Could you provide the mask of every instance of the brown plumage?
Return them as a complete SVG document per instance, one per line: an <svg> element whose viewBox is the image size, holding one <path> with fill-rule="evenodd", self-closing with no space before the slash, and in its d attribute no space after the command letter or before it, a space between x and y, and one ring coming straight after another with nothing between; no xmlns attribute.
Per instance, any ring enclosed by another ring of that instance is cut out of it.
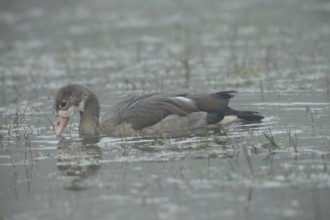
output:
<svg viewBox="0 0 330 220"><path fill-rule="evenodd" d="M75 112L80 112L80 116L79 135L86 137L92 137L101 135L114 136L154 135L160 132L205 127L211 124L220 123L225 116L229 115L233 115L240 119L250 121L260 121L264 117L257 112L247 111L237 111L228 107L229 100L233 95L234 91L228 91L216 93L194 94L173 94L155 93L129 98L116 104L110 109L99 124L99 115L100 109L98 100L95 94L85 87L80 85L68 85L61 88L58 92L55 101L56 119L56 134L61 135L69 120Z"/></svg>

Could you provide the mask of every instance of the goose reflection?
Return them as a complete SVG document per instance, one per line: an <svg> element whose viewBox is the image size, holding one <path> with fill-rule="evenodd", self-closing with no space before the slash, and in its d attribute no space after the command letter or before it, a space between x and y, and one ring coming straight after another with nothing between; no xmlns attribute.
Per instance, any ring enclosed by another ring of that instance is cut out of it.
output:
<svg viewBox="0 0 330 220"><path fill-rule="evenodd" d="M98 141L97 139L91 140L76 141L66 140L65 138L61 138L58 144L57 155L57 168L59 171L63 181L64 188L68 190L72 190L76 191L85 190L89 188L94 185L97 180L96 176L101 167L100 161L102 158L101 148L97 145Z"/></svg>

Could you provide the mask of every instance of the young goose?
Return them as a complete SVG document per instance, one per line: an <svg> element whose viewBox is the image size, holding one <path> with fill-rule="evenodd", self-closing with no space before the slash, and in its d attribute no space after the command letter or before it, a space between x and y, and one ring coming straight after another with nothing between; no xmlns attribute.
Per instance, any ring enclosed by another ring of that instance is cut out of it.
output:
<svg viewBox="0 0 330 220"><path fill-rule="evenodd" d="M215 93L195 94L173 94L155 93L129 98L119 103L115 104L103 118L99 124L99 113L100 111L99 102L95 94L85 87L81 85L68 85L61 88L58 92L55 99L56 121L56 126L55 131L57 136L61 135L69 120L76 111L80 113L79 135L85 137L93 137L101 135L122 137L126 136L143 135L155 135L162 131L187 130L194 128L203 127L221 122L227 116L234 116L234 119L239 119L247 121L260 121L264 117L257 112L251 111L238 111L228 107L229 98L232 98L235 91L227 91Z"/></svg>

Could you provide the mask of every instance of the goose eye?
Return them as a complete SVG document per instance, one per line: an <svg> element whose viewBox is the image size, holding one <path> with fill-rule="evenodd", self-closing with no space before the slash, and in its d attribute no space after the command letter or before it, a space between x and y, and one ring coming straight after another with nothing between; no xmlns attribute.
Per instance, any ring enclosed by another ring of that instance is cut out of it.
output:
<svg viewBox="0 0 330 220"><path fill-rule="evenodd" d="M68 104L69 103L65 100L62 100L60 103L59 107L62 108L66 108Z"/></svg>

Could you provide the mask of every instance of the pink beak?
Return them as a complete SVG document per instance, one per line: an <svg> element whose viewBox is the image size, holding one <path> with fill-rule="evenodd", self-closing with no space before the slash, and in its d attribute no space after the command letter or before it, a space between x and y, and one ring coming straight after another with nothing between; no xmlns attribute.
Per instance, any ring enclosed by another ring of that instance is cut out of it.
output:
<svg viewBox="0 0 330 220"><path fill-rule="evenodd" d="M60 136L67 125L67 124L69 120L69 118L67 117L63 117L59 115L56 116L55 132L57 136Z"/></svg>

